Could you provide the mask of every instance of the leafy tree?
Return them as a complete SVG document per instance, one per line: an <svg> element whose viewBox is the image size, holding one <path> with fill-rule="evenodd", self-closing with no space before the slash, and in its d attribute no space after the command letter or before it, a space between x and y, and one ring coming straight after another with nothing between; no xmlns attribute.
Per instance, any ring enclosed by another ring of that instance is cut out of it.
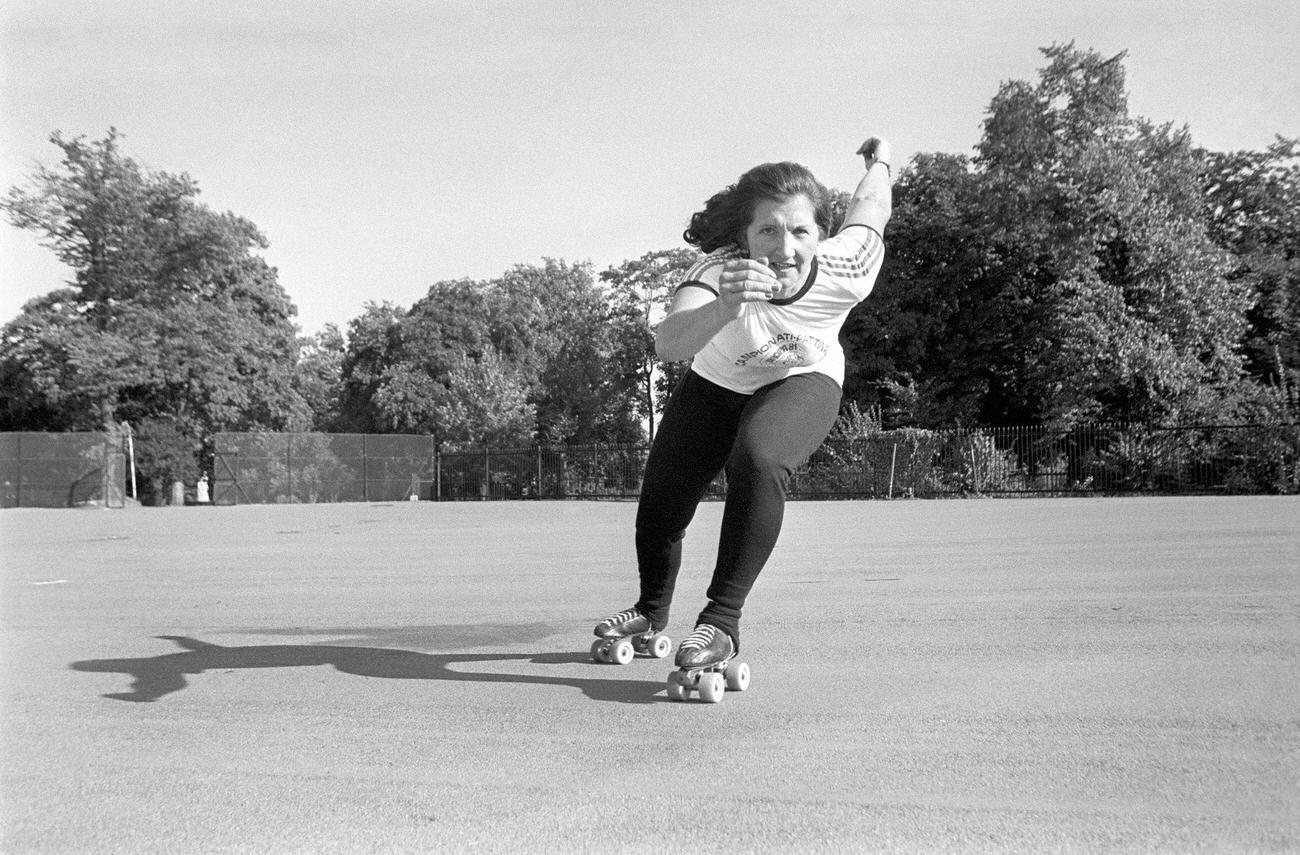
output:
<svg viewBox="0 0 1300 855"><path fill-rule="evenodd" d="M439 444L453 450L486 446L502 447L524 445L531 441L536 412L527 399L527 388L513 367L492 349L475 359L465 355L457 358L444 375L437 379L410 363L400 362L387 368L374 397L374 407L379 418L381 431L426 434L436 437Z"/></svg>
<svg viewBox="0 0 1300 855"><path fill-rule="evenodd" d="M402 322L406 314L404 310L388 302L366 304L363 314L349 322L346 349L341 363L339 407L335 425L344 432L375 433L393 429L385 426L386 417L377 409L375 399L384 384L386 371L402 359Z"/></svg>
<svg viewBox="0 0 1300 855"><path fill-rule="evenodd" d="M15 226L34 231L75 274L70 287L27 303L19 317L5 326L0 347L0 391L7 402L0 429L91 429L120 421L172 422L178 432L195 442L214 431L301 424L307 411L292 382L296 353L294 309L271 268L256 254L267 242L252 223L231 213L218 214L197 201L198 187L188 176L147 171L119 151L117 131L111 130L103 140L67 139L57 132L50 138L64 156L57 168L39 167L29 188L12 188L1 205Z"/></svg>
<svg viewBox="0 0 1300 855"><path fill-rule="evenodd" d="M310 428L316 431L329 431L335 429L341 404L343 363L346 356L346 341L343 334L335 324L327 324L324 329L312 336L299 338L299 356L294 375L294 386L310 413Z"/></svg>
<svg viewBox="0 0 1300 855"><path fill-rule="evenodd" d="M517 265L489 284L488 299L490 335L498 351L515 367L530 388L530 401L536 406L536 438L549 443L584 443L631 440L639 437L638 361L627 364L626 337L636 335L637 321L626 303L615 302L596 282L590 263L572 263L546 258L541 266Z"/></svg>
<svg viewBox="0 0 1300 855"><path fill-rule="evenodd" d="M91 430L111 422L111 412L104 413L104 401L115 401L120 386L142 379L144 372L131 362L132 345L124 336L98 330L79 303L75 289L62 289L30 301L16 319L4 325L0 347L0 430Z"/></svg>
<svg viewBox="0 0 1300 855"><path fill-rule="evenodd" d="M1233 256L1228 278L1243 283L1252 292L1255 301L1247 314L1248 328L1242 344L1248 373L1265 385L1300 388L1300 139L1277 138L1265 151L1198 152L1204 163L1204 186L1210 237Z"/></svg>
<svg viewBox="0 0 1300 855"><path fill-rule="evenodd" d="M542 266L516 265L499 278L482 283L465 280L435 283L426 297L401 317L372 318L364 341L349 347L357 356L348 363L354 385L372 384L355 397L369 399L378 424L414 430L436 430L449 441L479 434L498 443L516 433L520 394L530 415L532 435L541 441L579 443L628 439L639 433L636 364L628 368L629 337L636 339L636 314L594 282L590 265L547 259ZM495 402L505 423L500 423L478 404ZM464 420L479 416L485 419L477 429ZM480 401L462 401L462 394L476 394Z"/></svg>
<svg viewBox="0 0 1300 855"><path fill-rule="evenodd" d="M477 360L494 347L489 329L489 291L486 285L467 279L436 282L423 299L414 304L401 321L402 359L434 379L445 378L467 358Z"/></svg>
<svg viewBox="0 0 1300 855"><path fill-rule="evenodd" d="M841 335L846 351L845 399L876 409L888 403L890 420L903 424L939 424L978 421L997 380L997 360L1015 334L1008 326L1022 311L1003 279L996 275L979 180L966 156L920 153L900 175L894 189L894 215L888 230L889 253L872 294L850 316Z"/></svg>
<svg viewBox="0 0 1300 855"><path fill-rule="evenodd" d="M493 351L488 351L478 359L463 358L449 373L445 388L435 400L436 422L433 430L454 447L518 447L532 442L536 414L527 397L526 388L514 367Z"/></svg>
<svg viewBox="0 0 1300 855"><path fill-rule="evenodd" d="M1036 307L1034 327L1022 327L1018 365L1007 377L1012 403L1038 420L1072 422L1102 419L1158 421L1205 417L1237 389L1241 363L1234 352L1249 294L1224 278L1223 258L1208 238L1201 214L1196 162L1187 132L1128 118L1121 54L1108 58L1068 45L1044 49L1049 61L1036 87L1013 81L994 98L979 151L989 208L996 218L993 234L1005 281L1015 282Z"/></svg>
<svg viewBox="0 0 1300 855"><path fill-rule="evenodd" d="M1106 57L1069 45L1044 49L1048 62L1037 82L1010 81L992 99L975 160L921 154L899 179L887 266L877 293L852 320L845 334L851 344L848 385L855 399L871 404L873 389L895 421L933 426L966 418L993 425L1104 420L1168 421L1210 418L1230 407L1242 387L1241 360L1237 352L1250 290L1226 276L1225 256L1207 234L1201 185L1202 165L1185 131L1128 117L1122 56Z"/></svg>
<svg viewBox="0 0 1300 855"><path fill-rule="evenodd" d="M662 410L671 391L686 369L688 363L660 363L654 354L653 331L671 302L676 287L700 255L694 248L678 248L647 253L638 259L626 261L621 266L609 268L599 276L611 289L611 298L621 306L620 313L626 320L626 330L620 337L621 354L617 363L634 373L628 379L644 390L644 400L639 402L641 410L649 415L655 410Z"/></svg>

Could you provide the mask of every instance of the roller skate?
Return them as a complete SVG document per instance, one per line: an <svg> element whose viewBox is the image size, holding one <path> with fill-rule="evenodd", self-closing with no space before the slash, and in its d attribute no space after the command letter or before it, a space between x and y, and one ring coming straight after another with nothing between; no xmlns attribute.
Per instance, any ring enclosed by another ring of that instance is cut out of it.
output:
<svg viewBox="0 0 1300 855"><path fill-rule="evenodd" d="M628 609L613 615L598 623L593 632L597 637L591 648L591 656L594 661L625 665L631 662L637 653L646 654L658 659L665 658L671 650L671 640L653 627L650 619L635 609Z"/></svg>
<svg viewBox="0 0 1300 855"><path fill-rule="evenodd" d="M670 674L667 681L667 696L672 701L687 701L692 690L696 690L701 701L708 703L720 703L726 690L743 691L749 687L750 669L746 663L735 661L736 649L733 641L727 633L709 624L700 624L680 645L675 661L678 669Z"/></svg>

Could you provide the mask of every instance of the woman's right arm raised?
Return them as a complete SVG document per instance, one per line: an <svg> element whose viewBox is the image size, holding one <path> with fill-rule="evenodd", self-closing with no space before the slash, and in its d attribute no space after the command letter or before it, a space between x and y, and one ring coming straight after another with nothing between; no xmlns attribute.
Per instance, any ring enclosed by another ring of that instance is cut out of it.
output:
<svg viewBox="0 0 1300 855"><path fill-rule="evenodd" d="M745 302L767 301L778 291L779 285L762 258L757 261L740 258L727 261L719 275L716 294L711 288L690 284L678 288L666 316L657 329L655 339L656 354L663 362L687 361L701 350L727 324L739 317Z"/></svg>

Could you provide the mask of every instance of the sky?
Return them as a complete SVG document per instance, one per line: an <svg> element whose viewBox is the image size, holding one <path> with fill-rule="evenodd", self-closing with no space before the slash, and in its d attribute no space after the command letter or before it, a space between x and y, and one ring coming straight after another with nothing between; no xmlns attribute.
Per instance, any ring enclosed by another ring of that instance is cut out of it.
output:
<svg viewBox="0 0 1300 855"><path fill-rule="evenodd" d="M373 301L409 307L441 279L493 279L515 266L556 258L604 269L653 251L683 246L680 233L702 202L758 162L799 160L830 187L852 190L861 174L857 146L871 134L889 138L897 165L919 152L973 153L990 100L1007 80L1036 81L1045 45L1069 43L1110 56L1124 51L1130 114L1190 128L1194 144L1215 150L1262 149L1278 135L1300 137L1300 3L1295 0L874 0L373 0L0 0L0 192L27 184L38 165L57 165L51 132L98 139L117 127L122 151L150 170L190 175L207 206L251 219L270 241L266 252L308 335L333 322L343 329ZM15 318L27 300L62 286L72 275L36 237L0 222L0 323Z"/></svg>

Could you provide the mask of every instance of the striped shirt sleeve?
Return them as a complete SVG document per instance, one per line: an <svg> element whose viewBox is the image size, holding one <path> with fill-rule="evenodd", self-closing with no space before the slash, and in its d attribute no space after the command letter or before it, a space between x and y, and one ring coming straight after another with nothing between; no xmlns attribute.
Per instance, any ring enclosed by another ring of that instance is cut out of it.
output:
<svg viewBox="0 0 1300 855"><path fill-rule="evenodd" d="M837 235L821 244L818 249L819 269L847 289L859 300L865 298L872 290L883 261L885 247L882 237L872 228L858 224L853 224L841 230Z"/></svg>
<svg viewBox="0 0 1300 855"><path fill-rule="evenodd" d="M741 255L740 251L735 245L716 250L700 259L691 267L678 285L678 289L685 287L701 287L717 295L719 277L726 262Z"/></svg>

